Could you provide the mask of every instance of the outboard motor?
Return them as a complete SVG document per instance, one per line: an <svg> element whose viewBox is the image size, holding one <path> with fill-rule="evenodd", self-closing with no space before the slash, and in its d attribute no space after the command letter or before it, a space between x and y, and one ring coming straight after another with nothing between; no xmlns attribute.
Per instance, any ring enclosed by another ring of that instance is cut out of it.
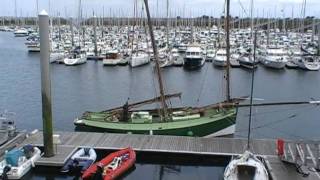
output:
<svg viewBox="0 0 320 180"><path fill-rule="evenodd" d="M9 166L5 166L3 170L3 172L1 176L2 178L2 180L8 180L8 178L7 174L11 169L11 167Z"/></svg>
<svg viewBox="0 0 320 180"><path fill-rule="evenodd" d="M89 155L90 148L84 148L84 154L85 156L89 156L90 154Z"/></svg>
<svg viewBox="0 0 320 180"><path fill-rule="evenodd" d="M95 173L94 174L91 179L94 180L102 180L103 178L102 174L103 172L103 167L101 165L97 165L97 169Z"/></svg>

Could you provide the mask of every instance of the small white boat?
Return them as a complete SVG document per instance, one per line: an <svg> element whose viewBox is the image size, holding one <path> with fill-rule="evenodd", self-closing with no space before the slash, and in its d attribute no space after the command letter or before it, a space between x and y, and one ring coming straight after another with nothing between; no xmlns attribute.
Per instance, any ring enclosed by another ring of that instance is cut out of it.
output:
<svg viewBox="0 0 320 180"><path fill-rule="evenodd" d="M258 53L258 58L259 60L264 66L276 69L283 69L288 61L288 54L281 48L268 48L264 50L263 50Z"/></svg>
<svg viewBox="0 0 320 180"><path fill-rule="evenodd" d="M41 155L41 153L40 149L31 145L27 145L22 148L18 149L14 149L8 152L6 152L4 160L0 162L0 175L1 173L3 179L7 178L8 179L19 179L23 177L31 168L35 166L35 162L40 159Z"/></svg>
<svg viewBox="0 0 320 180"><path fill-rule="evenodd" d="M50 63L58 62L59 61L63 61L66 56L67 55L63 52L55 51L57 52L51 52L50 55Z"/></svg>
<svg viewBox="0 0 320 180"><path fill-rule="evenodd" d="M18 30L14 31L14 36L17 37L25 37L29 35L29 32L25 29L16 29Z"/></svg>
<svg viewBox="0 0 320 180"><path fill-rule="evenodd" d="M223 67L227 66L227 62L226 49L219 49L216 53L215 57L213 59L213 61L212 61L215 66L218 66Z"/></svg>
<svg viewBox="0 0 320 180"><path fill-rule="evenodd" d="M103 65L106 66L114 66L118 64L121 60L121 55L119 51L117 50L111 50L107 52L106 53L105 58L103 58Z"/></svg>
<svg viewBox="0 0 320 180"><path fill-rule="evenodd" d="M40 42L31 42L27 44L28 53L29 52L40 52Z"/></svg>
<svg viewBox="0 0 320 180"><path fill-rule="evenodd" d="M224 174L224 180L243 180L247 179L254 180L269 180L268 172L267 171L264 164L253 154L249 151L245 151L244 154L241 155L231 160L227 167L226 168Z"/></svg>
<svg viewBox="0 0 320 180"><path fill-rule="evenodd" d="M295 57L294 59L294 63L300 68L305 70L314 71L318 71L320 69L320 65L317 59L315 58L317 57L306 55L308 56Z"/></svg>
<svg viewBox="0 0 320 180"><path fill-rule="evenodd" d="M79 150L74 153L71 157L65 164L61 170L61 172L65 172L64 173L71 171L76 170L76 168L79 168L81 172L84 172L86 170L96 161L97 155L94 149L92 148L80 148Z"/></svg>
<svg viewBox="0 0 320 180"><path fill-rule="evenodd" d="M131 59L130 57L129 63L131 67L136 67L144 65L149 63L150 62L150 58L149 54L145 53L147 52L142 51L138 51L138 52L132 54Z"/></svg>
<svg viewBox="0 0 320 180"><path fill-rule="evenodd" d="M173 61L173 65L176 66L183 66L184 61L182 57L181 57L177 48L173 48L171 51L171 55L168 57Z"/></svg>
<svg viewBox="0 0 320 180"><path fill-rule="evenodd" d="M15 123L13 117L16 114L11 112L5 111L2 113L0 113L0 124L1 122L0 131L0 145L2 145L8 141L9 140L16 135L16 128Z"/></svg>
<svg viewBox="0 0 320 180"><path fill-rule="evenodd" d="M213 50L215 49L207 49L206 54L206 61L210 62L213 61L213 60L216 55L215 51Z"/></svg>
<svg viewBox="0 0 320 180"><path fill-rule="evenodd" d="M252 55L250 54L252 53L244 52L246 53L241 53L241 54L238 60L240 65L241 66L246 68L251 69L257 68L257 65L258 61L254 61L254 59Z"/></svg>
<svg viewBox="0 0 320 180"><path fill-rule="evenodd" d="M68 57L64 59L64 64L69 66L83 64L87 62L87 59L85 54L79 54L75 53L73 54Z"/></svg>
<svg viewBox="0 0 320 180"><path fill-rule="evenodd" d="M204 65L205 61L205 58L203 57L202 50L199 46L189 46L186 51L186 53L184 59L184 67L190 69L195 69L200 68Z"/></svg>

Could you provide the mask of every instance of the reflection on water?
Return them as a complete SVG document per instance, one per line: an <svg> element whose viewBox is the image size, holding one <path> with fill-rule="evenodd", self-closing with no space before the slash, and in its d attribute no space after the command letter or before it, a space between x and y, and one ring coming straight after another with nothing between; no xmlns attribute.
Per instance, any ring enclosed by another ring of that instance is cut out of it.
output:
<svg viewBox="0 0 320 180"><path fill-rule="evenodd" d="M175 180L179 179L184 180L212 180L212 179L216 180L223 179L224 167L216 166L190 166L170 165L148 164L136 164L134 168L128 173L121 177L120 179L129 180ZM57 180L62 179L73 180L80 179L73 176L63 175L57 171L53 172L49 169L37 169L28 174L24 176L23 180Z"/></svg>
<svg viewBox="0 0 320 180"><path fill-rule="evenodd" d="M228 157L208 156L209 155L194 156L185 154L157 153L137 152L137 161L134 167L132 168L121 177L118 179L131 180L175 180L179 179L184 180L218 180L223 179L223 173L227 163L230 159ZM24 178L26 180L33 179L38 180L67 179L74 180L78 179L73 176L69 175L64 175L60 173L58 168L37 168L31 173L27 174ZM102 159L107 154L111 153L111 151L97 151L98 159Z"/></svg>

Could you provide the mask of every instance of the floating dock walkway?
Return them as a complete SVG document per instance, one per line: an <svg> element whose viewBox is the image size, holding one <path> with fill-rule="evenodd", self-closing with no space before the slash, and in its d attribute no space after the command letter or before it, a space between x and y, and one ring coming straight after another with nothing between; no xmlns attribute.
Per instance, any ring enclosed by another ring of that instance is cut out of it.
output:
<svg viewBox="0 0 320 180"><path fill-rule="evenodd" d="M85 132L55 132L54 134L59 140L55 146L55 156L49 158L43 157L35 164L41 166L50 166L59 167L63 166L67 159L80 147L90 146L101 150L116 150L130 146L137 151L148 152L155 152L176 153L200 155L227 156L242 154L246 147L247 139L233 138L214 138L192 137L167 136L147 135L117 134ZM294 180L320 180L320 176L318 172L308 170L309 176L305 177L295 169L297 167L292 164L282 162L276 154L276 140L253 140L251 147L253 152L257 155L264 157L272 180L283 180L287 179ZM43 137L41 131L36 131L33 133L28 135L21 141L21 134L18 147L27 144L32 144L36 146L43 146Z"/></svg>

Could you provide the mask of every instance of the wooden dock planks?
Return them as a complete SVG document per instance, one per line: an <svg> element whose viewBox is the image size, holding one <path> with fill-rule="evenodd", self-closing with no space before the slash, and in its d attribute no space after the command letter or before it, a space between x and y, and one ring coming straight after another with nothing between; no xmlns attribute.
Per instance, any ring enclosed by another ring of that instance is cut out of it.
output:
<svg viewBox="0 0 320 180"><path fill-rule="evenodd" d="M63 166L64 162L76 151L78 147L89 146L98 149L104 149L111 150L123 148L130 146L139 151L177 153L185 153L199 155L205 154L208 155L222 155L226 156L242 154L246 148L247 139L237 138L213 138L189 137L169 136L118 134L83 132L56 132L53 134L60 134L61 144L57 145L57 152L56 156L48 158L43 157L36 163L37 165L58 167ZM311 173L308 177L304 177L296 171L293 165L284 163L277 158L275 140L252 140L251 145L252 151L257 155L264 156L273 180L292 179L303 180L320 180L320 177L318 173ZM39 146L43 146L42 137L42 132L39 131L29 137L22 142L21 145L28 144L33 144Z"/></svg>

